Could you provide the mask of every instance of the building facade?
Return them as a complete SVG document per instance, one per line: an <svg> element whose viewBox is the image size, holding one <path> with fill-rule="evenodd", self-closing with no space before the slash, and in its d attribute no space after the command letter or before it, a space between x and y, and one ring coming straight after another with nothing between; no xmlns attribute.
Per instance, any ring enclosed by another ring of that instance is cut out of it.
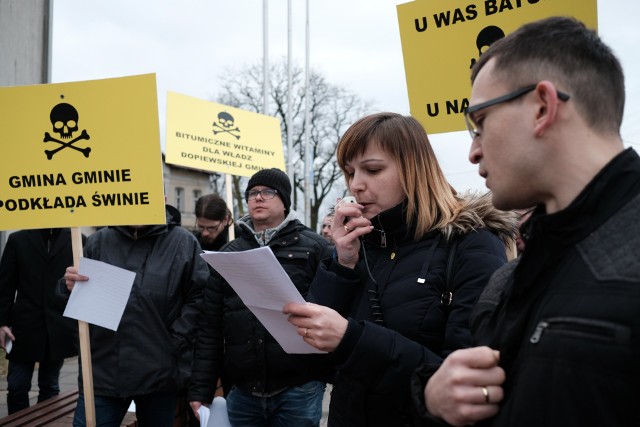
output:
<svg viewBox="0 0 640 427"><path fill-rule="evenodd" d="M168 204L174 206L180 211L182 218L182 226L190 230L195 229L195 203L201 195L217 192L216 185L216 180L217 174L183 167L165 163L163 154L163 173L166 199Z"/></svg>

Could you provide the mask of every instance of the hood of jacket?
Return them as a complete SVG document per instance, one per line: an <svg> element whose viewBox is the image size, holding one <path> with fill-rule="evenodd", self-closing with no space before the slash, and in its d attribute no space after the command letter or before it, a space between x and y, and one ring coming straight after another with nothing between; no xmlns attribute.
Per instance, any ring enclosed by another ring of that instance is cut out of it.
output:
<svg viewBox="0 0 640 427"><path fill-rule="evenodd" d="M481 228L485 228L491 231L498 236L505 245L513 244L515 241L518 217L516 213L512 211L503 211L494 207L491 200L492 197L491 192L480 194L476 192L466 192L460 196L462 203L461 210L454 220L442 230L444 235L448 238L455 234L466 234L474 230Z"/></svg>
<svg viewBox="0 0 640 427"><path fill-rule="evenodd" d="M263 231L255 231L253 225L250 215L248 214L239 219L238 224L239 228L251 234L261 246L267 244L279 231L283 229L291 222L297 219L297 213L291 208L283 221L276 227L267 229Z"/></svg>
<svg viewBox="0 0 640 427"><path fill-rule="evenodd" d="M167 232L170 228L181 225L181 213L174 207L169 204L165 205L166 220L166 224L150 225L141 226L135 230L130 226L109 226L132 239L136 240L145 237L158 235Z"/></svg>

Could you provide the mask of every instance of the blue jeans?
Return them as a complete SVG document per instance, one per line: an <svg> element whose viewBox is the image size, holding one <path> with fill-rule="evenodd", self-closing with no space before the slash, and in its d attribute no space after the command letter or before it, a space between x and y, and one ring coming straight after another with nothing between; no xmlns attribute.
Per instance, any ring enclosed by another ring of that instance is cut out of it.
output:
<svg viewBox="0 0 640 427"><path fill-rule="evenodd" d="M154 393L146 395L122 398L99 396L94 396L95 407L96 427L119 427L132 401L135 402L137 423L138 427L171 427L173 424L176 410L177 398L177 392L169 393ZM73 427L85 427L86 423L84 395L81 389L78 400L73 422Z"/></svg>
<svg viewBox="0 0 640 427"><path fill-rule="evenodd" d="M237 388L233 387L227 398L227 409L231 425L235 427L315 427L319 426L322 413L322 402L325 386L323 382L313 381L297 386L288 388L272 397L259 397Z"/></svg>
<svg viewBox="0 0 640 427"><path fill-rule="evenodd" d="M35 366L35 362L22 362L11 360L9 362L7 380L7 399L8 413L11 414L30 406L29 393L32 386L32 378ZM59 376L64 360L56 360L39 362L38 375L38 385L39 389L38 402L48 399L59 394Z"/></svg>

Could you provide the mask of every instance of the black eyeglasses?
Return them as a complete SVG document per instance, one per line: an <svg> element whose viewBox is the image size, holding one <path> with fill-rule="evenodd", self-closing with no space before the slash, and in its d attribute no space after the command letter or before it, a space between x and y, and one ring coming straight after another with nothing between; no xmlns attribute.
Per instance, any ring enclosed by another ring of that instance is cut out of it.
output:
<svg viewBox="0 0 640 427"><path fill-rule="evenodd" d="M517 89L505 95L497 97L488 101L469 107L464 111L465 122L472 139L476 139L480 136L480 132L478 131L478 127L471 116L475 112L499 104L512 101L534 90L537 86L537 83ZM559 91L556 92L559 99L566 102L570 99L570 95Z"/></svg>
<svg viewBox="0 0 640 427"><path fill-rule="evenodd" d="M213 234L217 232L220 228L224 222L225 221L221 221L221 222L214 226L204 226L197 223L196 222L196 227L201 233L205 231L209 234Z"/></svg>
<svg viewBox="0 0 640 427"><path fill-rule="evenodd" d="M247 198L247 200L251 200L255 199L258 195L260 195L262 199L266 200L273 199L276 195L278 193L277 190L271 189L263 189L261 190L251 190L246 192L245 194Z"/></svg>

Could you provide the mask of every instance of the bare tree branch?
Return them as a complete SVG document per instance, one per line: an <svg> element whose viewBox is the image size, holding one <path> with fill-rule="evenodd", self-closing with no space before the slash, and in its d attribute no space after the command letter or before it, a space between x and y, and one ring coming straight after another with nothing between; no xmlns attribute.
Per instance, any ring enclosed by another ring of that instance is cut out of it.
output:
<svg viewBox="0 0 640 427"><path fill-rule="evenodd" d="M332 85L321 75L312 70L310 76L310 97L309 101L310 127L309 132L314 181L311 197L310 227L317 230L320 210L324 203L327 209L332 203L327 197L343 196L346 188L341 173L335 159L335 150L343 131L356 120L371 111L373 102L362 100L359 96L344 88ZM304 70L298 66L292 66L292 111L291 124L287 120L288 74L286 58L284 58L270 65L269 100L269 110L266 114L274 116L280 120L285 157L287 154L287 128L291 126L292 143L293 147L291 163L294 169L294 193L292 197L292 207L300 213L304 214L304 186L305 125L304 121L306 93L304 83ZM222 82L222 90L215 102L250 111L262 113L263 97L263 75L262 62L238 69L228 70L220 78ZM241 202L235 211L241 213L245 212L244 205L242 178L234 175L233 182L234 199Z"/></svg>

